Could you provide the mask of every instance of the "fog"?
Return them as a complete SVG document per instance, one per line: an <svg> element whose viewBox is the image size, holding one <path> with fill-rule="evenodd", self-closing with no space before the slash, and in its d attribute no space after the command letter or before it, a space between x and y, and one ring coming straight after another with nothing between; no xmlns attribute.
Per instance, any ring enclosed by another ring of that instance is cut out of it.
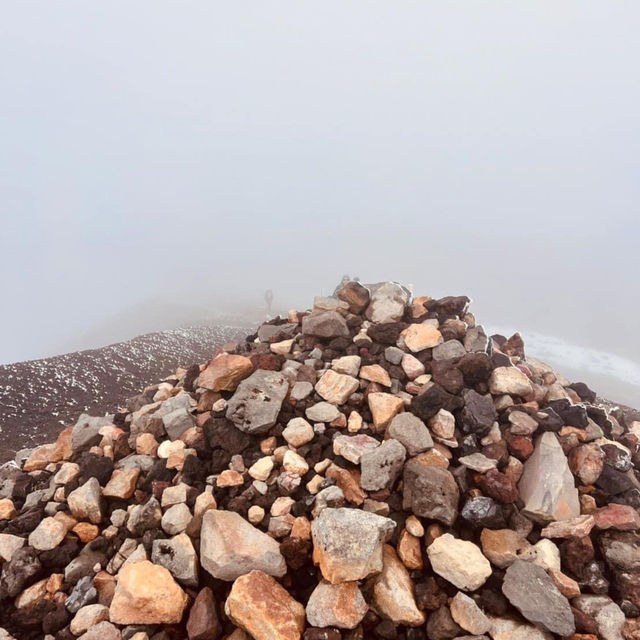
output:
<svg viewBox="0 0 640 640"><path fill-rule="evenodd" d="M309 307L315 294L330 292L344 272L368 281L393 279L413 284L417 294L466 294L474 299L473 311L489 329L520 329L540 337L536 343L571 345L555 359L582 370L618 362L615 375L640 398L639 184L640 96L639 3L463 1L185 2L149 0L96 2L4 1L0 31L0 270L1 276L0 363L38 358L224 314L261 314L264 289L274 289L277 308ZM595 356L568 362L577 349Z"/></svg>

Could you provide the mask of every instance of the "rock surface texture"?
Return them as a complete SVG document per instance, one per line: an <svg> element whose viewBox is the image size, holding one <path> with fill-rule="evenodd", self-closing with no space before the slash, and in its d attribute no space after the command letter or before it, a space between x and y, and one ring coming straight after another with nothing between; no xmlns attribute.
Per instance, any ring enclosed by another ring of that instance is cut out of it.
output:
<svg viewBox="0 0 640 640"><path fill-rule="evenodd" d="M0 640L366 640L639 640L640 628L640 414L602 404L584 383L571 383L542 362L526 356L521 336L488 336L469 309L467 296L411 298L410 290L397 283L366 284L350 280L329 297L316 297L312 309L269 320L244 340L211 351L209 361L192 364L144 390L111 415L94 417L79 411L53 443L25 451L0 469Z"/></svg>

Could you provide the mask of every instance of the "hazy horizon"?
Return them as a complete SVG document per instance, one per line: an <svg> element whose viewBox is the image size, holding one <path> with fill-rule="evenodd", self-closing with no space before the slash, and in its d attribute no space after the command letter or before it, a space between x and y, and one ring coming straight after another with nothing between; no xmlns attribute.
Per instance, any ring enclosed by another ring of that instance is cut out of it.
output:
<svg viewBox="0 0 640 640"><path fill-rule="evenodd" d="M639 5L586 1L549 3L466 2L389 4L376 1L238 4L194 2L184 6L162 0L100 4L34 1L6 4L0 32L0 117L0 264L4 310L0 317L0 363L48 356L89 336L124 334L138 326L169 325L182 318L184 308L217 314L216 296L244 309L260 307L265 288L274 289L277 302L308 308L316 294L329 292L344 272L367 281L396 280L414 284L416 293L470 295L476 315L487 327L512 327L544 336L543 344L568 345L640 364L640 318L638 176L640 78L637 73ZM156 315L143 308L159 300Z"/></svg>

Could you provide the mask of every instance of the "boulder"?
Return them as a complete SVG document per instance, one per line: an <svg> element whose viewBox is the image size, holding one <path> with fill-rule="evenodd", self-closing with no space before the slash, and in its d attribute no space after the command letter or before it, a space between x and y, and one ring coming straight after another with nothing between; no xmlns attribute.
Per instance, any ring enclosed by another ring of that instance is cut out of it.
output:
<svg viewBox="0 0 640 640"><path fill-rule="evenodd" d="M250 359L245 356L223 353L211 360L205 369L199 374L198 381L198 386L215 392L222 391L235 391L239 383L253 372L253 365Z"/></svg>

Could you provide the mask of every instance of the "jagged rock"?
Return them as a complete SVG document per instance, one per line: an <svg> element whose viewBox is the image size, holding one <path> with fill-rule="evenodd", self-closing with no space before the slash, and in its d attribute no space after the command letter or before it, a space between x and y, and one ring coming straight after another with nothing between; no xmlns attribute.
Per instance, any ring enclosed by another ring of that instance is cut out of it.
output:
<svg viewBox="0 0 640 640"><path fill-rule="evenodd" d="M353 436L339 435L333 441L333 451L336 455L341 456L354 464L360 464L361 458L364 454L380 446L380 442L374 438L365 434L361 434Z"/></svg>
<svg viewBox="0 0 640 640"><path fill-rule="evenodd" d="M326 401L336 405L344 404L348 399L359 387L359 381L355 378L348 375L337 373L329 368L322 376L315 386L316 392Z"/></svg>
<svg viewBox="0 0 640 640"><path fill-rule="evenodd" d="M406 451L409 456L414 456L433 447L433 440L424 422L412 414L407 412L403 412L394 417L391 421L387 429L387 436L398 441L405 447Z"/></svg>
<svg viewBox="0 0 640 640"><path fill-rule="evenodd" d="M422 351L425 349L435 347L443 342L442 334L434 324L429 322L422 324L411 324L403 333L404 344L414 353Z"/></svg>
<svg viewBox="0 0 640 640"><path fill-rule="evenodd" d="M14 553L19 549L24 546L25 542L26 542L24 538L10 534L0 533L0 559L5 562L9 562L12 558Z"/></svg>
<svg viewBox="0 0 640 640"><path fill-rule="evenodd" d="M334 359L331 364L332 368L335 372L353 377L357 377L360 370L361 362L361 357L356 355L347 355L349 356L344 356Z"/></svg>
<svg viewBox="0 0 640 640"><path fill-rule="evenodd" d="M525 505L523 510L524 514L538 522L546 523L555 520L566 520L580 515L580 509L578 493L567 460L555 434L546 431L537 440L534 452L525 463L523 473L518 486L519 494Z"/></svg>
<svg viewBox="0 0 640 640"><path fill-rule="evenodd" d="M222 580L231 581L251 571L256 570L279 577L286 573L286 564L277 542L256 528L235 512L219 510L210 510L204 513L201 532L200 561L204 569L214 577Z"/></svg>
<svg viewBox="0 0 640 640"><path fill-rule="evenodd" d="M501 395L506 394L523 397L527 397L533 393L533 388L530 381L525 374L516 367L497 367L492 372L489 378L489 389L493 395Z"/></svg>
<svg viewBox="0 0 640 640"><path fill-rule="evenodd" d="M438 537L427 547L427 552L433 571L459 588L466 591L474 591L483 585L492 572L490 564L476 545L471 542L457 539L447 533Z"/></svg>
<svg viewBox="0 0 640 640"><path fill-rule="evenodd" d="M145 560L124 566L119 573L114 596L109 609L109 618L112 623L125 625L132 624L171 624L181 622L188 598L173 578L167 569Z"/></svg>
<svg viewBox="0 0 640 640"><path fill-rule="evenodd" d="M70 632L76 636L82 635L91 628L103 621L109 621L109 608L100 604L92 604L83 607L76 613L70 624Z"/></svg>
<svg viewBox="0 0 640 640"><path fill-rule="evenodd" d="M51 517L47 517L41 521L37 527L29 534L28 542L30 546L39 551L44 551L56 548L64 538L67 532L67 528L61 521Z"/></svg>
<svg viewBox="0 0 640 640"><path fill-rule="evenodd" d="M445 469L423 465L417 457L406 462L404 469L403 509L412 511L416 516L434 519L450 527L454 522L458 513L459 489L451 473Z"/></svg>
<svg viewBox="0 0 640 640"><path fill-rule="evenodd" d="M222 629L217 610L216 602L212 590L208 587L204 587L197 595L191 608L186 626L189 640L216 640L221 633Z"/></svg>
<svg viewBox="0 0 640 640"><path fill-rule="evenodd" d="M302 319L302 333L305 335L314 336L327 339L330 338L345 337L349 337L349 329L343 316L335 311L324 311L326 312L313 313Z"/></svg>
<svg viewBox="0 0 640 640"><path fill-rule="evenodd" d="M300 640L305 624L305 608L291 597L287 591L269 575L256 570L236 578L225 604L225 612L231 621L247 632L256 640Z"/></svg>
<svg viewBox="0 0 640 640"><path fill-rule="evenodd" d="M235 391L239 383L253 372L253 364L249 358L239 355L223 353L213 359L202 372L198 375L198 386L213 391Z"/></svg>
<svg viewBox="0 0 640 640"><path fill-rule="evenodd" d="M576 598L571 602L574 607L594 620L599 634L602 640L620 640L622 637L622 631L625 621L625 615L618 605L606 596L586 594Z"/></svg>
<svg viewBox="0 0 640 640"><path fill-rule="evenodd" d="M286 428L283 430L282 437L292 446L297 448L306 444L314 439L315 435L313 428L304 418L296 417L289 421Z"/></svg>
<svg viewBox="0 0 640 640"><path fill-rule="evenodd" d="M263 433L275 424L283 401L289 388L286 378L278 372L263 370L258 370L240 383L228 404L226 416L239 430L250 434Z"/></svg>
<svg viewBox="0 0 640 640"><path fill-rule="evenodd" d="M478 393L473 389L468 389L463 393L464 403L464 407L461 413L462 422L465 432L472 433L483 433L489 430L497 418L497 413L490 395L482 395Z"/></svg>
<svg viewBox="0 0 640 640"><path fill-rule="evenodd" d="M513 564L521 552L525 550L530 546L527 540L519 532L508 529L502 529L494 530L486 528L481 531L481 544L483 554L497 567L504 569Z"/></svg>
<svg viewBox="0 0 640 640"><path fill-rule="evenodd" d="M488 617L491 624L490 635L493 640L554 640L552 634L533 625L528 624L510 617L506 617L490 615Z"/></svg>
<svg viewBox="0 0 640 640"><path fill-rule="evenodd" d="M75 518L82 520L87 520L94 524L101 524L103 517L102 507L103 508L100 484L96 477L92 477L81 486L69 494L67 501L71 512Z"/></svg>
<svg viewBox="0 0 640 640"><path fill-rule="evenodd" d="M325 580L321 580L311 594L306 606L306 616L309 624L315 627L335 627L343 629L353 629L361 622L368 610L368 606L356 582L346 582L334 585Z"/></svg>
<svg viewBox="0 0 640 640"><path fill-rule="evenodd" d="M368 394L368 404L372 414L374 427L375 431L380 432L384 430L389 424L392 419L404 409L404 403L402 399L396 396L386 393L377 392Z"/></svg>
<svg viewBox="0 0 640 640"><path fill-rule="evenodd" d="M314 548L313 553L313 561L319 565L324 578L333 584L363 579L382 570L382 546L391 536L396 525L392 520L374 514L354 509L342 508L325 508L312 523L311 528Z"/></svg>
<svg viewBox="0 0 640 640"><path fill-rule="evenodd" d="M195 426L195 419L188 409L180 407L164 415L162 420L165 431L171 440L176 440L182 436L188 430Z"/></svg>
<svg viewBox="0 0 640 640"><path fill-rule="evenodd" d="M360 283L352 280L343 285L336 293L339 299L345 302L349 305L349 311L355 314L359 314L365 310L370 300L370 293L369 289Z"/></svg>
<svg viewBox="0 0 640 640"><path fill-rule="evenodd" d="M401 320L410 297L410 292L397 283L391 282L368 286L371 293L370 298L370 302L366 309L365 314L368 319L375 323L384 323L397 322Z"/></svg>
<svg viewBox="0 0 640 640"><path fill-rule="evenodd" d="M419 626L425 622L425 616L417 607L415 600L413 583L406 568L397 556L393 547L389 545L383 545L383 565L381 573L371 579L366 588L372 592L372 605L378 614L396 623L411 626Z"/></svg>
<svg viewBox="0 0 640 640"><path fill-rule="evenodd" d="M126 525L129 532L137 536L141 536L146 531L160 527L162 516L162 510L160 504L156 498L152 497L145 504L135 505L131 510Z"/></svg>
<svg viewBox="0 0 640 640"><path fill-rule="evenodd" d="M392 487L402 470L406 456L406 451L403 445L395 439L384 440L378 447L363 453L360 460L361 472L361 487L368 491L375 491Z"/></svg>
<svg viewBox="0 0 640 640"><path fill-rule="evenodd" d="M459 591L450 601L450 608L452 617L461 628L475 635L480 635L489 631L491 627L490 621L478 606L474 600L462 592Z"/></svg>
<svg viewBox="0 0 640 640"><path fill-rule="evenodd" d="M497 467L497 460L489 458L482 454L477 452L469 455L460 457L459 462L467 468L480 473L485 473Z"/></svg>
<svg viewBox="0 0 640 640"><path fill-rule="evenodd" d="M126 500L132 497L135 490L138 478L140 474L140 469L135 468L131 469L115 469L109 481L102 491L104 497L120 499Z"/></svg>
<svg viewBox="0 0 640 640"><path fill-rule="evenodd" d="M93 446L99 444L101 437L99 431L101 427L112 424L112 418L108 416L102 417L94 417L82 413L78 420L74 426L71 433L71 446L73 451L77 452L88 449Z"/></svg>
<svg viewBox="0 0 640 640"><path fill-rule="evenodd" d="M154 540L152 548L151 559L153 563L165 567L178 582L183 585L189 587L198 587L198 558L190 538L186 533L181 533L168 540Z"/></svg>
<svg viewBox="0 0 640 640"><path fill-rule="evenodd" d="M563 636L568 636L575 632L575 623L568 600L558 590L553 581L542 568L530 563L521 560L517 560L507 568L501 591L526 619L551 632Z"/></svg>

